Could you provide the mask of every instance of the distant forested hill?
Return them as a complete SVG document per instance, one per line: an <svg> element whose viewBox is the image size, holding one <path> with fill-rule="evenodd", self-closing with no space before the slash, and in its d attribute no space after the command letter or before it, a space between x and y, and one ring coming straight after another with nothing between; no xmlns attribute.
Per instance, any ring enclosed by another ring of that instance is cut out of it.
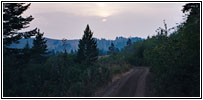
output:
<svg viewBox="0 0 203 100"><path fill-rule="evenodd" d="M116 37L116 39L114 40L98 39L96 37L97 42L97 46L100 50L104 51L108 51L108 49L111 43L113 42L116 48L119 48L119 50L123 49L126 45L126 43L128 39L129 38L120 37ZM62 43L62 41L60 40L48 38L46 38L47 42L48 50L54 50L55 52L59 52L63 50ZM29 38L31 39L21 39L19 42L19 44L14 44L14 43L9 46L12 48L24 48L25 44L28 42L30 47L32 47L33 42L34 38ZM74 51L78 49L78 44L79 40L77 39L73 39L75 40L67 40L67 44L66 48L69 53L72 49ZM130 37L131 41L134 42L138 41L139 40L143 40L142 38L136 37Z"/></svg>

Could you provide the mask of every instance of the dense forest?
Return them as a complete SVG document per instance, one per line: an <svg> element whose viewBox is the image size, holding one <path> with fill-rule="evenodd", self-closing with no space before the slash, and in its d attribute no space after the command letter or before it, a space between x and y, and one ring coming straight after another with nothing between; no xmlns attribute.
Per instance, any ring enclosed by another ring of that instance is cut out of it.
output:
<svg viewBox="0 0 203 100"><path fill-rule="evenodd" d="M180 97L189 97L200 96L200 3L191 3L184 5L182 10L185 15L185 21L179 25L169 29L164 20L164 28L157 28L157 35L133 43L129 38L123 50L118 50L112 42L109 48L108 55L104 56L99 56L99 50L97 47L97 41L93 37L93 33L89 25L85 28L83 37L79 41L77 52L68 53L65 48L66 48L67 40L65 39L62 41L64 49L63 51L57 54L51 54L47 49L46 41L43 35L47 33L40 32L40 29L36 28L32 30L24 32L18 32L22 29L27 28L30 22L34 19L32 16L24 17L20 15L29 8L30 4L16 3L3 3L3 96L6 97L63 97L67 96L71 97L80 96L92 96L97 89L110 83L115 75L129 71L132 68L138 66L150 66L150 72L154 79L152 83L153 87L152 91L153 96ZM27 43L23 49L9 48L12 43L18 43L19 40L23 38L30 38L35 36L32 47Z"/></svg>

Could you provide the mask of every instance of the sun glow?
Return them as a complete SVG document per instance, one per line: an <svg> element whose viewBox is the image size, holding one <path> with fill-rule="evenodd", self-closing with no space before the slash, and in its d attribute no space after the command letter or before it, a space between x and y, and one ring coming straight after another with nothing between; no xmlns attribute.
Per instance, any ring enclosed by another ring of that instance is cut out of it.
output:
<svg viewBox="0 0 203 100"><path fill-rule="evenodd" d="M113 11L110 6L106 3L97 3L96 14L97 16L104 17L108 17L112 15L113 13Z"/></svg>
<svg viewBox="0 0 203 100"><path fill-rule="evenodd" d="M113 14L108 13L110 12L102 11L98 11L97 15L98 13L98 16L103 17L108 17L112 15Z"/></svg>
<svg viewBox="0 0 203 100"><path fill-rule="evenodd" d="M105 7L107 5L104 3L98 3L96 4L100 7Z"/></svg>
<svg viewBox="0 0 203 100"><path fill-rule="evenodd" d="M36 4L38 5L32 4L32 8L34 6L38 7L38 9L34 9L35 13L43 13L41 9L43 9L47 11L47 13L52 13L53 11L58 12L64 12L70 14L70 13L81 16L95 16L99 17L104 18L108 17L121 12L122 10L121 5L110 3L90 3L92 4L86 3L77 3L77 5L73 3L56 4L53 7L53 4L49 3L46 6L46 7L41 4ZM51 9L53 10L50 10ZM73 9L75 10L72 10Z"/></svg>

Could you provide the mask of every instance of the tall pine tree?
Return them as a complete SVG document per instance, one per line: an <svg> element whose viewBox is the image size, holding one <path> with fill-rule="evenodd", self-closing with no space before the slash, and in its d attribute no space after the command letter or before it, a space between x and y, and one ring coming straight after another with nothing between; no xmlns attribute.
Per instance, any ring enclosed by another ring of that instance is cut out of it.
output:
<svg viewBox="0 0 203 100"><path fill-rule="evenodd" d="M46 57L47 51L47 47L45 38L43 38L43 33L40 33L40 30L38 29L36 37L34 41L33 42L32 52L33 56L32 56L34 60L34 61L39 62L44 61Z"/></svg>
<svg viewBox="0 0 203 100"><path fill-rule="evenodd" d="M3 42L5 47L9 45L14 42L17 43L18 43L18 39L19 40L22 38L28 38L35 35L37 29L29 30L31 31L21 32L17 32L20 30L29 27L28 25L34 18L32 16L26 17L25 18L20 15L24 14L22 13L27 10L30 5L30 4L25 5L24 3L3 3Z"/></svg>
<svg viewBox="0 0 203 100"><path fill-rule="evenodd" d="M98 56L97 42L93 37L92 38L93 34L90 29L88 24L84 32L84 34L82 38L82 39L79 40L79 44L78 46L79 48L77 54L77 59L79 63L85 63L89 64L95 62L97 60Z"/></svg>

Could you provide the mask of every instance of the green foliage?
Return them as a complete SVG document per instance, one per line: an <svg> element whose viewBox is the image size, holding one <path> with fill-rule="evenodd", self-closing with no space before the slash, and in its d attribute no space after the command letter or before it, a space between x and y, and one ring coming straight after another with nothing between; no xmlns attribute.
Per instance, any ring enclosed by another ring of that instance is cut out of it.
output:
<svg viewBox="0 0 203 100"><path fill-rule="evenodd" d="M47 61L45 65L48 70L50 76L49 79L49 83L51 87L56 87L54 88L50 88L53 93L49 93L47 94L52 94L52 96L91 96L95 89L96 88L106 83L109 76L108 75L108 69L97 64L91 65L78 64L75 62L76 56L73 54L63 55L65 54L59 54L58 56L51 58Z"/></svg>
<svg viewBox="0 0 203 100"><path fill-rule="evenodd" d="M98 55L97 42L92 36L93 36L93 34L90 29L88 24L86 28L87 29L85 29L83 37L79 41L78 47L79 47L77 54L77 58L78 62L82 63L86 63L88 64L93 63L98 59Z"/></svg>
<svg viewBox="0 0 203 100"><path fill-rule="evenodd" d="M61 53L57 55L50 57L44 64L34 63L29 63L23 64L17 57L13 57L16 55L11 55L4 58L4 92L4 96L10 96L8 97L19 96L33 96L31 97L39 96L37 97L46 96L58 96L56 97L63 96L91 96L95 91L95 89L108 83L110 79L110 71L108 68L96 63L91 65L89 65L79 64L75 62L76 58L77 58L75 54L67 54ZM12 62L8 61L12 59ZM16 62L18 61L19 63Z"/></svg>
<svg viewBox="0 0 203 100"><path fill-rule="evenodd" d="M144 61L144 55L143 57L144 50L144 46L142 41L139 41L133 44L133 51L129 53L127 58L126 58L129 63L136 66L140 66L143 65ZM128 48L127 49L128 51Z"/></svg>
<svg viewBox="0 0 203 100"><path fill-rule="evenodd" d="M94 93L95 89L106 84L111 80L110 73L110 69L96 62L98 55L97 44L96 40L92 38L93 34L89 28L88 24L83 37L80 41L78 53L76 56L74 53L69 54L65 53L54 54L49 56L49 59L47 55L47 50L46 41L42 33L38 30L33 30L28 32L20 33L16 33L16 31L27 27L26 25L33 19L32 16L25 18L20 16L30 5L30 4L23 6L25 4L17 3L11 3L13 4L4 3L4 47L3 58L4 56L3 69L3 85L4 83L3 91L4 97L27 97L56 96L90 96ZM33 43L33 47L29 48L28 42L24 49L16 49L6 48L6 46L13 42L16 42L23 37L27 38L35 34L37 34L35 39ZM65 42L64 44L64 50L65 48ZM79 60L82 63L78 63Z"/></svg>
<svg viewBox="0 0 203 100"><path fill-rule="evenodd" d="M190 11L190 13L187 18L186 22L177 27L177 31L176 31L168 36L164 33L169 33L163 30L167 30L160 27L158 31L158 35L152 37L140 43L139 47L139 42L134 45L135 49L134 50L134 55L130 56L133 60L131 61L136 61L136 59L140 57L142 58L143 57L138 55L142 53L144 57L144 61L143 59L145 65L149 65L151 66L151 70L154 74L156 79L155 78L154 88L156 97L157 96L183 96L181 97L188 96L199 96L200 90L200 83L199 85L200 79L200 43L200 25L199 8L198 4L187 4L183 7L187 7L182 11ZM141 61L137 60L139 63L143 61ZM144 49L140 48L144 47ZM129 61L131 60L130 58Z"/></svg>
<svg viewBox="0 0 203 100"><path fill-rule="evenodd" d="M131 68L133 67L126 61L126 54L125 52L121 52L115 55L113 55L101 57L100 58L98 62L101 66L103 66L107 67L110 71L110 76L111 78L116 75L119 74L123 73L127 71Z"/></svg>
<svg viewBox="0 0 203 100"><path fill-rule="evenodd" d="M42 65L36 64L29 64L24 61L21 55L10 55L6 57L4 57L4 65L3 72L4 76L3 78L4 86L3 88L4 96L14 97L17 96L32 96L37 94L41 91L35 86L39 84L35 84L39 82L40 82L39 77L41 73L42 72L44 72L39 68L44 68L40 66Z"/></svg>
<svg viewBox="0 0 203 100"><path fill-rule="evenodd" d="M24 59L24 63L28 63L29 62L31 58L30 59L31 53L31 48L29 46L28 41L25 46L22 50L23 55L22 55Z"/></svg>
<svg viewBox="0 0 203 100"><path fill-rule="evenodd" d="M30 5L30 4L25 5L24 3L3 3L3 42L5 46L7 46L14 42L16 42L17 44L18 40L19 40L24 37L25 38L29 38L30 36L34 36L36 32L36 29L30 30L32 31L22 32L17 32L20 30L28 27L28 25L33 19L33 17L31 16L25 18L21 16L23 12L27 10Z"/></svg>
<svg viewBox="0 0 203 100"><path fill-rule="evenodd" d="M36 33L36 29L30 30L32 31L22 32L17 32L23 28L27 28L29 23L33 20L32 16L27 17L25 18L21 16L23 12L27 10L30 5L31 4L24 5L24 3L3 3L3 50L4 48L3 57L3 85L4 83L3 91L4 95L2 96L18 96L29 95L33 95L33 94L29 92L33 90L36 88L32 88L33 86L28 84L33 81L28 80L30 79L29 75L28 75L30 71L25 70L31 66L27 67L30 58L27 56L30 56L30 50L28 44L23 50L19 49L15 49L7 48L10 44L14 42L17 43L22 38L29 38L30 36L34 36ZM37 71L32 70L36 73ZM34 80L38 78L33 79ZM36 74L31 74L34 75Z"/></svg>
<svg viewBox="0 0 203 100"><path fill-rule="evenodd" d="M128 39L128 40L124 49L125 52L132 52L134 48L133 47L133 42L132 44L131 39ZM137 42L140 40L136 41Z"/></svg>
<svg viewBox="0 0 203 100"><path fill-rule="evenodd" d="M39 32L41 31L38 29L37 34L34 41L33 42L32 53L32 57L34 62L43 62L45 60L47 52L47 47L45 38L43 38L43 34Z"/></svg>
<svg viewBox="0 0 203 100"><path fill-rule="evenodd" d="M170 29L167 29L166 23L164 22L164 28L158 28L156 36L148 37L146 40L137 42L133 44L133 52L127 52L130 50L126 49L124 51L127 55L126 60L131 64L136 66L143 65L147 66L151 66L151 71L155 76L154 86L155 96L179 96L183 97L188 96L200 96L200 15L199 4L193 3L195 4L186 4L184 7L183 12L189 12L186 22L185 22L180 25L176 27L176 31L167 36Z"/></svg>

